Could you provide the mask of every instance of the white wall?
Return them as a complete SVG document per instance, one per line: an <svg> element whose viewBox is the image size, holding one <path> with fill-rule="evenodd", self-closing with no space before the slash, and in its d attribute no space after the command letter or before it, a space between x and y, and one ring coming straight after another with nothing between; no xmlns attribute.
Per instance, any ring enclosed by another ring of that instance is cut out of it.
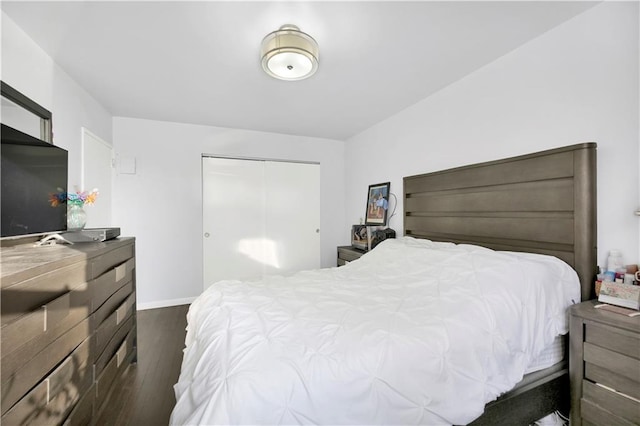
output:
<svg viewBox="0 0 640 426"><path fill-rule="evenodd" d="M80 185L81 139L81 127L85 127L110 144L112 137L112 129L111 114L71 78L19 27L2 11L1 47L2 59L0 79L53 113L52 117L54 144L69 151L69 186L72 191L75 185Z"/></svg>
<svg viewBox="0 0 640 426"><path fill-rule="evenodd" d="M604 3L587 11L413 106L350 139L346 144L347 222L343 235L347 235L348 224L357 223L364 213L366 191L369 184L391 180L391 190L401 198L403 176L439 170L462 165L508 157L592 140L598 143L598 261L603 266L609 249L621 249L626 263L639 263L639 219L632 213L640 205L639 150L639 89L638 2ZM402 234L402 216L392 218L390 226Z"/></svg>
<svg viewBox="0 0 640 426"><path fill-rule="evenodd" d="M121 227L123 235L136 235L137 295L139 307L147 308L188 302L202 292L202 231L201 154L274 159L320 162L321 182L321 262L323 267L336 265L336 247L341 239L344 226L344 142L324 139L147 120L115 117L113 139L117 159L128 161L135 159L136 174L117 173L114 188L114 220ZM295 210L295 199L290 206Z"/></svg>
<svg viewBox="0 0 640 426"><path fill-rule="evenodd" d="M80 181L80 129L84 126L106 141L114 141L116 153L125 158L137 158L137 174L116 176L113 221L128 235L137 236L139 300L142 306L167 301L193 298L200 292L201 278L200 157L202 153L322 162L322 265L329 266L335 262L335 246L349 242L349 227L364 215L367 185L391 180L393 192L402 196L402 176L515 155L587 141L598 141L599 261L603 264L609 249L622 249L626 262L639 262L640 220L632 214L640 205L638 100L639 96L638 3L613 3L605 2L521 47L432 96L351 139L345 146L338 141L122 118L111 119L110 113L69 77L7 16L2 12L2 80L53 112L54 143L69 150L71 186ZM390 226L402 231L401 204Z"/></svg>

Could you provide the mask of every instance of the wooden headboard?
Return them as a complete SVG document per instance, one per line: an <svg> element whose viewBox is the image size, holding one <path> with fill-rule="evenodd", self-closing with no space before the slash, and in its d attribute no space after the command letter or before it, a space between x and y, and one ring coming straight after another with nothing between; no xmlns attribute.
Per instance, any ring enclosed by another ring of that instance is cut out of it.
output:
<svg viewBox="0 0 640 426"><path fill-rule="evenodd" d="M565 261L577 271L582 286L582 301L594 298L593 282L597 267L596 225L596 143L584 143L501 160L476 164L404 178L404 235L436 241L447 241L480 245L497 250L519 251L553 255Z"/></svg>

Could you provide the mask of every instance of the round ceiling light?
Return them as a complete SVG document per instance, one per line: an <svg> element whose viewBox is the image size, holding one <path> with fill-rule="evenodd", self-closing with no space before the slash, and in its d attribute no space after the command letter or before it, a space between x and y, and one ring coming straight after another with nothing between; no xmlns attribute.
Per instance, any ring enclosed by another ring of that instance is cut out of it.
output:
<svg viewBox="0 0 640 426"><path fill-rule="evenodd" d="M280 27L280 29L269 34L262 40L261 50L262 66L266 73L275 78L286 80L301 80L312 76L316 71L318 67L318 57L319 51L317 42L312 37L305 33L300 31L297 26L288 24Z"/></svg>

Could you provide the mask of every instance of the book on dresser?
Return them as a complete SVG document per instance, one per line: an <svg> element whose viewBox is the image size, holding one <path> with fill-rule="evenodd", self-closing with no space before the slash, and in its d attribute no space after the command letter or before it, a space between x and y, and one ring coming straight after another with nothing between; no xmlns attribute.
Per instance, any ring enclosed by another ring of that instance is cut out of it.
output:
<svg viewBox="0 0 640 426"><path fill-rule="evenodd" d="M66 245L36 246L32 243L3 245L1 255L1 386L2 394L0 422L4 425L23 425L92 424L106 406L127 366L136 360L136 319L135 238L127 237L106 241Z"/></svg>

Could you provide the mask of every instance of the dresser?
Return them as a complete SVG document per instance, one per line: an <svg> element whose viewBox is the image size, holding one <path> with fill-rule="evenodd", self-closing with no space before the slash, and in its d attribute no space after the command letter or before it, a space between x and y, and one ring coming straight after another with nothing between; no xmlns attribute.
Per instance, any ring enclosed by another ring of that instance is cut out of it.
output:
<svg viewBox="0 0 640 426"><path fill-rule="evenodd" d="M360 258L367 251L351 246L338 246L337 249L337 266L342 266L349 262Z"/></svg>
<svg viewBox="0 0 640 426"><path fill-rule="evenodd" d="M596 301L589 301L572 306L570 310L570 371L571 393L571 425L636 425L640 423L640 316L630 317L625 315L594 308Z"/></svg>
<svg viewBox="0 0 640 426"><path fill-rule="evenodd" d="M33 242L10 245L3 244L0 263L1 271L1 423L8 425L22 425L89 424L104 410L110 396L128 365L136 359L135 238L119 238L105 242L78 243L71 245L34 246Z"/></svg>

